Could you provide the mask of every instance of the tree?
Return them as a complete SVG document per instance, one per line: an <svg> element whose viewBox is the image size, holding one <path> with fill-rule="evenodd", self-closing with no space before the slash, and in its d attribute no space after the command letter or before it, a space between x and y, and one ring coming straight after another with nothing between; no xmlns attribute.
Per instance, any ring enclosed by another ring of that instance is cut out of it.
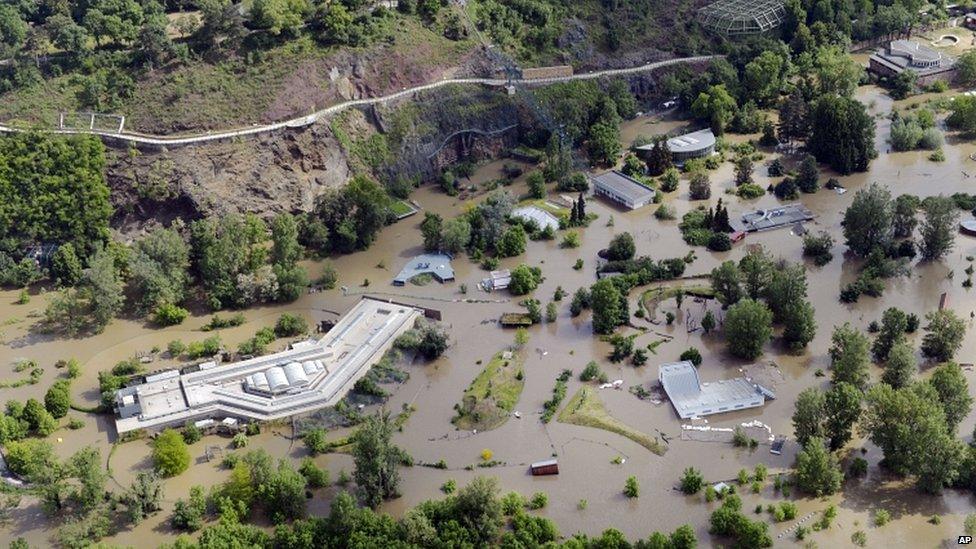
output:
<svg viewBox="0 0 976 549"><path fill-rule="evenodd" d="M544 198L546 193L545 184L545 179L541 171L536 170L529 174L526 180L528 188L528 197L536 199L540 199Z"/></svg>
<svg viewBox="0 0 976 549"><path fill-rule="evenodd" d="M530 267L524 264L520 264L511 270L511 280L508 288L512 295L526 295L536 289L541 280L541 271L537 268Z"/></svg>
<svg viewBox="0 0 976 549"><path fill-rule="evenodd" d="M60 245L53 255L51 262L51 276L59 286L74 286L81 279L83 271L82 263L78 257L72 244L70 242Z"/></svg>
<svg viewBox="0 0 976 549"><path fill-rule="evenodd" d="M270 517L273 523L279 524L286 520L293 520L301 518L305 513L305 492L307 481L305 477L295 470L291 463L285 459L281 459L273 473L268 476L267 480L259 485L258 495L266 512Z"/></svg>
<svg viewBox="0 0 976 549"><path fill-rule="evenodd" d="M437 251L441 245L441 237L443 229L443 219L439 214L427 211L421 224L420 228L424 243L424 247L426 251L431 252Z"/></svg>
<svg viewBox="0 0 976 549"><path fill-rule="evenodd" d="M704 478L700 471L692 467L688 467L684 471L680 481L681 489L684 493L689 495L697 493L701 490L704 485Z"/></svg>
<svg viewBox="0 0 976 549"><path fill-rule="evenodd" d="M623 261L631 259L635 256L636 249L633 237L629 232L626 232L615 235L612 239L607 249L606 254L608 260L615 261Z"/></svg>
<svg viewBox="0 0 976 549"><path fill-rule="evenodd" d="M304 317L298 314L287 313L283 313L277 320L275 324L274 331L275 336L280 337L294 337L308 333L308 324Z"/></svg>
<svg viewBox="0 0 976 549"><path fill-rule="evenodd" d="M132 283L139 296L139 309L144 312L149 312L163 305L178 305L184 300L189 282L188 271L190 264L190 252L187 244L179 233L173 228L159 228L152 231L145 237L135 243L129 265Z"/></svg>
<svg viewBox="0 0 976 549"><path fill-rule="evenodd" d="M527 241L526 233L524 229L519 223L508 228L502 235L496 245L496 250L500 257L512 257L524 254Z"/></svg>
<svg viewBox="0 0 976 549"><path fill-rule="evenodd" d="M629 476L625 482L625 486L623 492L628 498L639 498L640 488L638 479L634 476Z"/></svg>
<svg viewBox="0 0 976 549"><path fill-rule="evenodd" d="M328 451L329 445L326 439L326 430L319 428L307 430L302 436L303 441L310 454L314 456L324 453Z"/></svg>
<svg viewBox="0 0 976 549"><path fill-rule="evenodd" d="M41 436L46 436L52 433L57 427L57 421L41 402L35 399L31 398L25 403L21 417L27 424L30 431Z"/></svg>
<svg viewBox="0 0 976 549"><path fill-rule="evenodd" d="M787 264L772 270L769 280L765 288L764 297L774 316L775 322L787 323L791 320L795 320L796 310L792 311L795 315L791 318L787 318L787 311L792 307L803 305L807 294L807 284L805 268L800 264Z"/></svg>
<svg viewBox="0 0 976 549"><path fill-rule="evenodd" d="M164 429L152 444L152 456L155 469L162 475L168 477L179 475L189 467L190 461L190 453L182 436L176 429Z"/></svg>
<svg viewBox="0 0 976 549"><path fill-rule="evenodd" d="M48 471L46 480L49 481L63 473L67 476L74 477L77 481L68 492L68 498L83 512L93 511L104 501L106 494L105 486L109 476L102 462L100 449L88 446L77 451L68 459L62 471ZM49 469L60 469L56 465Z"/></svg>
<svg viewBox="0 0 976 549"><path fill-rule="evenodd" d="M132 523L137 523L146 517L160 510L163 496L163 488L159 476L153 472L139 472L137 477L124 496L123 501L127 508L127 514Z"/></svg>
<svg viewBox="0 0 976 549"><path fill-rule="evenodd" d="M799 172L796 178L797 185L802 192L807 193L815 193L819 188L819 173L816 158L812 155L807 154L804 158L800 165Z"/></svg>
<svg viewBox="0 0 976 549"><path fill-rule="evenodd" d="M546 147L545 156L545 164L543 171L546 181L554 182L561 182L568 177L569 173L572 169L573 160L571 147L564 143L557 132L553 132L550 137Z"/></svg>
<svg viewBox="0 0 976 549"><path fill-rule="evenodd" d="M873 143L875 128L873 119L866 111L862 104L851 98L828 95L824 95L814 103L811 114L811 133L807 143L808 148L819 161L828 164L843 175L856 171L866 171L870 161L876 154Z"/></svg>
<svg viewBox="0 0 976 549"><path fill-rule="evenodd" d="M443 250L452 253L457 253L464 249L468 244L471 239L471 224L463 217L458 217L452 219L446 220L443 225L443 229L440 243Z"/></svg>
<svg viewBox="0 0 976 549"><path fill-rule="evenodd" d="M779 140L792 145L795 141L805 139L809 133L809 108L800 91L796 89L782 102L779 111L779 119L778 134Z"/></svg>
<svg viewBox="0 0 976 549"><path fill-rule="evenodd" d="M854 254L865 257L876 248L885 248L890 241L893 233L893 207L890 193L887 188L873 182L868 188L857 191L850 205L844 213L844 235L848 246Z"/></svg>
<svg viewBox="0 0 976 549"><path fill-rule="evenodd" d="M940 361L947 361L952 359L956 352L960 349L966 330L964 322L950 309L942 309L925 315L928 322L924 329L926 333L923 337L921 349L924 356Z"/></svg>
<svg viewBox="0 0 976 549"><path fill-rule="evenodd" d="M745 293L751 298L755 300L760 298L766 294L766 290L772 279L774 268L772 259L762 246L749 249L746 254L739 262L739 269L742 274L742 282Z"/></svg>
<svg viewBox="0 0 976 549"><path fill-rule="evenodd" d="M906 238L912 236L918 223L916 215L918 209L920 205L920 200L915 196L906 194L902 194L895 199L892 223L895 238Z"/></svg>
<svg viewBox="0 0 976 549"><path fill-rule="evenodd" d="M670 536L669 541L671 549L695 549L697 546L697 538L694 530L692 526L688 524L684 524L676 529Z"/></svg>
<svg viewBox="0 0 976 549"><path fill-rule="evenodd" d="M772 50L765 50L745 65L742 78L744 88L749 97L761 105L768 105L778 98L780 90L783 85L783 76L788 69L789 57L780 54Z"/></svg>
<svg viewBox="0 0 976 549"><path fill-rule="evenodd" d="M267 29L272 35L278 35L283 33L287 35L294 35L304 22L304 17L310 13L312 9L307 0L255 0L250 11L250 15L253 22L257 27Z"/></svg>
<svg viewBox="0 0 976 549"><path fill-rule="evenodd" d="M954 246L956 224L958 220L959 214L953 199L941 196L928 198L923 205L925 216L920 229L921 236L920 249L922 257L927 260L937 260L943 258Z"/></svg>
<svg viewBox="0 0 976 549"><path fill-rule="evenodd" d="M848 98L851 97L859 84L864 69L849 56L846 50L840 46L833 45L818 48L814 56L814 74L816 75L819 89L819 96L834 94Z"/></svg>
<svg viewBox="0 0 976 549"><path fill-rule="evenodd" d="M825 430L827 434L830 450L836 450L844 446L852 437L853 426L860 416L861 412L861 401L862 395L859 389L850 383L840 382L835 384L825 395Z"/></svg>
<svg viewBox="0 0 976 549"><path fill-rule="evenodd" d="M498 531L502 524L502 509L497 497L498 488L497 479L478 476L470 484L459 490L454 499L454 514L462 529L471 535L471 542L476 546L488 546L498 536Z"/></svg>
<svg viewBox="0 0 976 549"><path fill-rule="evenodd" d="M709 334L716 326L716 321L713 313L709 310L710 311L706 311L700 323L704 333Z"/></svg>
<svg viewBox="0 0 976 549"><path fill-rule="evenodd" d="M761 355L763 347L770 338L772 331L771 326L772 314L765 304L747 298L739 301L728 309L725 322L725 332L729 350L734 356L746 359L755 359Z"/></svg>
<svg viewBox="0 0 976 549"><path fill-rule="evenodd" d="M835 327L832 337L832 345L829 352L831 359L832 381L835 385L844 382L849 383L861 390L866 389L869 377L868 340L863 334L848 323L841 326Z"/></svg>
<svg viewBox="0 0 976 549"><path fill-rule="evenodd" d="M804 390L799 394L795 403L795 408L792 418L795 436L800 446L805 446L811 439L825 436L826 406L825 394L817 388L812 387Z"/></svg>
<svg viewBox="0 0 976 549"><path fill-rule="evenodd" d="M689 186L690 190L690 198L693 200L707 200L711 195L711 183L709 177L706 173L698 171L692 174L690 180Z"/></svg>
<svg viewBox="0 0 976 549"><path fill-rule="evenodd" d="M956 62L957 74L957 78L959 83L964 86L971 87L976 83L976 52L967 51L958 57Z"/></svg>
<svg viewBox="0 0 976 549"><path fill-rule="evenodd" d="M592 312L593 331L598 334L611 334L622 321L621 301L622 297L620 290L613 283L611 278L604 278L592 285L590 293L590 304Z"/></svg>
<svg viewBox="0 0 976 549"><path fill-rule="evenodd" d="M49 389L45 395L44 399L45 407L50 414L56 419L58 419L66 416L70 406L71 401L70 396L70 384L65 380L58 380Z"/></svg>
<svg viewBox="0 0 976 549"><path fill-rule="evenodd" d="M352 452L355 465L354 479L363 495L363 499L368 506L375 508L384 500L398 495L400 477L397 469L402 451L394 445L391 440L395 427L388 412L384 412L368 416L353 436L353 447Z"/></svg>
<svg viewBox="0 0 976 549"><path fill-rule="evenodd" d="M907 315L899 309L892 307L885 310L882 316L882 321L880 329L876 338L871 348L872 354L875 360L881 362L886 361L891 349L895 344L904 339L904 335L908 325Z"/></svg>
<svg viewBox="0 0 976 549"><path fill-rule="evenodd" d="M673 162L671 150L667 145L667 140L666 136L658 136L654 138L653 145L647 155L647 166L649 175L654 176L664 175L666 176L670 173L674 178L678 175L676 170L672 171ZM674 180L674 186L677 187L677 180ZM662 188L666 192L671 192L666 190Z"/></svg>
<svg viewBox="0 0 976 549"><path fill-rule="evenodd" d="M751 158L747 155L743 155L736 160L735 165L735 184L738 186L751 183L754 170L754 166Z"/></svg>
<svg viewBox="0 0 976 549"><path fill-rule="evenodd" d="M129 43L136 39L144 18L143 8L134 0L96 0L90 4L84 15L83 24L100 45L106 39L120 43Z"/></svg>
<svg viewBox="0 0 976 549"><path fill-rule="evenodd" d="M726 307L733 305L741 299L744 294L741 282L742 275L738 267L734 261L728 260L712 270L710 275L711 285L720 302Z"/></svg>
<svg viewBox="0 0 976 549"><path fill-rule="evenodd" d="M954 362L949 362L935 369L929 381L937 393L944 412L949 433L954 434L959 423L969 414L973 400L969 394L967 381L959 365Z"/></svg>
<svg viewBox="0 0 976 549"><path fill-rule="evenodd" d="M144 14L144 21L139 30L137 41L138 45L138 57L144 66L150 69L163 65L166 61L176 55L177 50L168 33L169 22L162 6L155 0L149 0L143 4Z"/></svg>
<svg viewBox="0 0 976 549"><path fill-rule="evenodd" d="M706 91L701 92L694 101L691 108L693 115L700 120L708 122L714 132L718 135L722 135L733 117L737 106L735 99L729 93L724 84L710 86Z"/></svg>
<svg viewBox="0 0 976 549"><path fill-rule="evenodd" d="M896 389L908 386L912 381L917 368L914 349L903 339L893 344L888 353L881 380Z"/></svg>
<svg viewBox="0 0 976 549"><path fill-rule="evenodd" d="M193 532L201 528L204 515L205 515L207 506L206 497L202 486L194 485L190 490L189 500L185 501L182 499L177 500L174 506L173 514L170 520L173 527L177 529Z"/></svg>
<svg viewBox="0 0 976 549"><path fill-rule="evenodd" d="M950 108L952 113L945 121L948 127L959 131L966 135L971 135L976 132L976 98L969 96L962 96L957 98L952 103Z"/></svg>
<svg viewBox="0 0 976 549"><path fill-rule="evenodd" d="M589 139L587 145L587 149L590 160L594 164L604 166L609 166L615 164L622 148L619 141L619 130L615 124L611 124L607 122L598 122L589 129Z"/></svg>
<svg viewBox="0 0 976 549"><path fill-rule="evenodd" d="M797 488L804 492L818 497L835 493L840 487L843 478L843 474L840 469L835 458L828 450L820 437L810 438L796 457L796 472L795 476Z"/></svg>
<svg viewBox="0 0 976 549"><path fill-rule="evenodd" d="M13 5L0 5L0 52L7 56L9 52L14 52L22 46L27 37L29 28Z"/></svg>
<svg viewBox="0 0 976 549"><path fill-rule="evenodd" d="M303 252L298 236L298 224L294 216L286 212L277 215L271 222L271 235L272 245L270 259L272 263L291 266L301 259Z"/></svg>

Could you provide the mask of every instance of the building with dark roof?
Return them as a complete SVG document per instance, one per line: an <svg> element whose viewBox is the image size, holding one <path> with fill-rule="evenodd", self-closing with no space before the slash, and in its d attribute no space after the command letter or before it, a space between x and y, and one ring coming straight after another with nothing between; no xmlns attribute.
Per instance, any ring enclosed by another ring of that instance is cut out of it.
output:
<svg viewBox="0 0 976 549"><path fill-rule="evenodd" d="M636 180L618 171L614 170L595 176L591 176L595 196L603 196L621 204L630 209L636 209L651 203L655 195L655 191Z"/></svg>
<svg viewBox="0 0 976 549"><path fill-rule="evenodd" d="M785 4L783 0L720 0L700 9L697 14L697 19L702 26L716 33L732 36L759 34L773 29L781 25L786 16Z"/></svg>
<svg viewBox="0 0 976 549"><path fill-rule="evenodd" d="M729 219L735 232L757 232L795 226L815 219L813 212L798 202L774 208L762 209L746 213L737 219Z"/></svg>
<svg viewBox="0 0 976 549"><path fill-rule="evenodd" d="M875 52L869 59L869 70L880 76L887 77L895 77L907 71L915 73L917 77L916 84L922 86L928 85L937 80L943 80L949 83L955 79L956 69L955 58L915 41L907 40L894 40L884 47Z"/></svg>

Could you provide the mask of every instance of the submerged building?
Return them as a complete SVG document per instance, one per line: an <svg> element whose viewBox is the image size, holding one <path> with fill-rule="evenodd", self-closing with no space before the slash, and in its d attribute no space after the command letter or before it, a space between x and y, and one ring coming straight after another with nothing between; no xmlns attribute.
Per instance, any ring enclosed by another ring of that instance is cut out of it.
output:
<svg viewBox="0 0 976 549"><path fill-rule="evenodd" d="M335 324L321 339L295 343L286 351L227 364L205 363L195 368L165 371L146 377L142 383L118 390L115 398L116 428L119 434L139 429L154 430L206 419L231 418L249 421L269 421L337 404L353 386L392 346L397 337L412 327L425 309L365 297Z"/></svg>
<svg viewBox="0 0 976 549"><path fill-rule="evenodd" d="M955 79L956 69L955 59L936 50L911 40L893 40L886 46L872 54L869 60L869 71L884 77L895 77L907 71L915 73L917 86L926 86L937 80L951 82Z"/></svg>
<svg viewBox="0 0 976 549"><path fill-rule="evenodd" d="M451 256L443 253L432 253L417 255L407 263L393 280L393 284L397 286L402 286L415 277L420 275L429 274L442 283L455 280L455 276L453 268L451 264Z"/></svg>
<svg viewBox="0 0 976 549"><path fill-rule="evenodd" d="M645 206L653 201L655 195L655 191L621 172L615 170L591 177L595 196L603 196L620 204L630 209L635 209Z"/></svg>
<svg viewBox="0 0 976 549"><path fill-rule="evenodd" d="M697 369L690 361L662 364L659 368L659 381L680 418L685 419L762 406L767 397L774 398L773 392L745 378L737 378L706 383L700 380Z"/></svg>

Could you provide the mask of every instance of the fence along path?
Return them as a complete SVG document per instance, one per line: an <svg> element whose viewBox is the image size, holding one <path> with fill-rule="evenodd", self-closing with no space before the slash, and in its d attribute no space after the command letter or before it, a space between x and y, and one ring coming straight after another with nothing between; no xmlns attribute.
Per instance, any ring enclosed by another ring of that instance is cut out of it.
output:
<svg viewBox="0 0 976 549"><path fill-rule="evenodd" d="M383 96L345 101L307 115L269 124L227 130L209 131L197 134L161 135L128 131L118 132L95 129L56 129L39 131L55 134L87 134L100 136L118 141L144 145L167 146L182 146L267 133L281 129L306 127L325 117L350 108L394 101L417 93L455 84L469 84L501 87L509 85L524 86L546 85L577 80L585 80L639 73L671 65L708 61L723 56L712 55L670 59L629 68L611 69L557 77L513 80L490 78L472 78L446 79L421 85ZM0 132L6 133L27 131L21 128L0 124Z"/></svg>

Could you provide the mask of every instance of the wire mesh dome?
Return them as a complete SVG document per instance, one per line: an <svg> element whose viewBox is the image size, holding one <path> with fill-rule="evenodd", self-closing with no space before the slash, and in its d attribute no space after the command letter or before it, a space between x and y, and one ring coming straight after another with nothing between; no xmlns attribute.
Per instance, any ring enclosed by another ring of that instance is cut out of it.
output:
<svg viewBox="0 0 976 549"><path fill-rule="evenodd" d="M757 34L768 31L779 26L785 20L785 9L783 0L721 0L700 9L697 17L699 22L705 27L715 32L728 35L742 35Z"/></svg>

